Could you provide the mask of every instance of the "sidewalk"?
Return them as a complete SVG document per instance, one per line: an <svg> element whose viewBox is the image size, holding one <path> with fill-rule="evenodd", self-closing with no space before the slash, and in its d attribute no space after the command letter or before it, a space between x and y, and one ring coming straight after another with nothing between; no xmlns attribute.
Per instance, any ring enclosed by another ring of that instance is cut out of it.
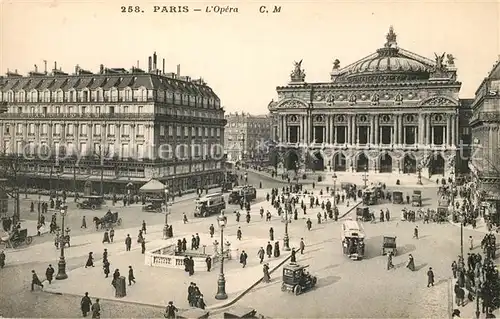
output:
<svg viewBox="0 0 500 319"><path fill-rule="evenodd" d="M452 309L456 309L460 310L460 318L476 318L476 299L470 301L467 297L469 293L465 287L462 288L465 290L465 306L457 306L454 290L455 285L457 281L456 279L452 279L451 286L452 298ZM479 306L480 314L480 318L486 318L486 315L482 311L482 301L480 300ZM500 310L496 309L493 313L497 318L500 316Z"/></svg>
<svg viewBox="0 0 500 319"><path fill-rule="evenodd" d="M146 266L144 260L145 256L138 251L124 252L108 256L111 264L111 273L116 269L120 269L121 275L127 278L129 265L133 266L137 283L127 287L127 296L122 298L114 298L114 288L111 285L112 274L108 279L104 279L101 261L95 263L95 268L79 268L69 272L69 279L62 281L55 281L50 285L44 282L44 291L52 293L76 295L81 296L87 291L94 297L104 299L156 306L165 306L171 299L178 308L189 308L187 300L187 289L190 282L195 282L204 295L205 302L209 308L216 308L222 306L214 297L217 291L217 282L220 264L214 264L211 272L196 272L192 277L180 269L174 269ZM262 278L262 267L257 257L258 247L267 245L267 239L255 238L248 238L239 242L234 236L228 236L224 238L232 243L232 249L246 250L248 257L248 265L243 269L238 259L225 260L224 269L228 299L221 304L227 304ZM269 263L271 270L290 255L283 251L279 258L265 258L265 262ZM149 251L165 245L166 240L147 243ZM201 243L208 243L214 240L201 233ZM169 240L175 244L178 237Z"/></svg>
<svg viewBox="0 0 500 319"><path fill-rule="evenodd" d="M421 177L422 185L417 184L418 180L417 174L378 173L374 174L372 173L366 173L367 185L379 183L385 183L387 187L410 187L414 188L431 187L436 187L436 183L424 177ZM349 182L358 185L364 185L365 173L357 172L349 173L351 172L335 172L337 177L336 184L339 188L341 182ZM334 172L333 172L326 173L326 177L324 181L317 183L318 186L333 186L334 184L332 176ZM396 185L396 180L400 180L400 185Z"/></svg>

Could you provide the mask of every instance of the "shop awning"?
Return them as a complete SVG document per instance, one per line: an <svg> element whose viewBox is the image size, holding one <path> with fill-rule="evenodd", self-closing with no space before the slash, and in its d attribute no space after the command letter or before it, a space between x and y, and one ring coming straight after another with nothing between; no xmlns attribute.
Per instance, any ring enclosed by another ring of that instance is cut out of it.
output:
<svg viewBox="0 0 500 319"><path fill-rule="evenodd" d="M139 189L140 192L147 193L153 193L164 192L165 188L165 185L159 181L155 179L152 179L144 185Z"/></svg>

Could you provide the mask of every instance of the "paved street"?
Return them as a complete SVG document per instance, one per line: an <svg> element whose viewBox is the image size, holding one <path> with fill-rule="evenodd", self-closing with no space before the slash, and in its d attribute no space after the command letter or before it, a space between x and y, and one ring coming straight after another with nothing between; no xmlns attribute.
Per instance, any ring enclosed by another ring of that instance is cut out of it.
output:
<svg viewBox="0 0 500 319"><path fill-rule="evenodd" d="M448 309L447 296L451 260L459 254L460 228L450 224L434 224L424 225L418 221L421 239L412 239L414 224L400 221L400 210L405 205L381 204L381 208L389 207L393 219L387 223L365 224L367 236L367 259L355 262L346 259L341 253L340 234L340 222L329 221L320 225L316 224L315 211L307 211L313 222L313 228L309 233L306 229L303 213L288 226L292 244L296 243L303 237L306 244L306 254L298 258L298 262L310 264L310 272L318 277L318 287L298 297L280 291L281 271L272 274L273 282L259 286L240 300L237 304L254 307L261 313L273 317L445 317ZM40 292L30 293L29 288L30 277L29 271L34 268L42 279L49 261L57 268L58 251L53 247L51 236L49 240L37 242L30 247L7 253L7 267L0 272L2 287L0 294L0 308L3 316L53 317L79 317L78 305L80 297L61 296ZM149 243L146 248L152 249L156 238L160 238L164 215L140 212L138 207L123 209L124 226L117 229L116 237L117 243L106 247L110 252L111 269L119 268L124 272L128 264L133 264L139 284L131 288L131 298L149 282L143 260L135 240L142 219L146 219L150 230L146 237ZM247 225L242 218L243 241L267 243L269 227L274 227L276 241L283 237L284 224L275 214L271 223L259 220L258 209L267 205L263 197L267 190L260 190L258 202L253 206L251 223ZM102 278L102 270L98 259L95 268L88 271L76 270L65 283L67 292L80 294L87 290L95 296L113 295L108 290L109 283ZM89 229L73 237L74 246L67 251L69 269L82 268L87 252L93 251L97 259L102 258L102 232ZM207 233L209 223L215 223L214 219L191 219L187 225L180 223L182 211L191 212L194 203L190 200L174 204L170 218L174 224L175 236L187 236L196 232ZM161 309L155 307L127 304L105 300L103 304L103 317L134 317L141 318L157 316ZM386 271L386 257L380 257L382 235L395 235L398 239L399 254L394 258L395 270ZM228 293L235 293L250 282L248 276L258 278L261 274L260 266L256 264L256 246L249 253L249 269L244 281L238 283L239 279L228 280ZM209 274L195 274L191 281L199 281L210 307L216 288L216 271ZM174 299L180 307L185 307L185 288L183 282L189 280L182 271L170 270L171 276L181 276L179 291L174 297L168 296L170 289L165 290L156 303ZM228 219L227 236L234 237L238 226L232 213L236 207L231 205L227 210ZM249 183L256 185L262 179L265 188L284 185L249 172ZM430 187L423 190L424 207L436 206L435 189ZM425 288L427 267L433 267L436 277L436 288ZM133 250L126 255L122 242L126 232L134 238ZM404 267L409 253L413 253L418 271L412 273ZM228 278L242 273L236 262L228 267ZM81 215L70 219L73 227L79 228ZM474 235L479 239L483 235L467 229L464 236ZM162 277L161 270L154 269L152 278ZM82 214L75 210L70 210L70 214ZM304 304L312 305L306 308Z"/></svg>

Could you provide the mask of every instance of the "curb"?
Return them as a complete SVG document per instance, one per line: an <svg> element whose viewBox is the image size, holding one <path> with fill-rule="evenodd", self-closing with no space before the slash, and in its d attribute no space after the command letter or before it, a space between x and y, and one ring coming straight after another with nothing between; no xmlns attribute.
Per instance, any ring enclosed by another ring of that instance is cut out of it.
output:
<svg viewBox="0 0 500 319"><path fill-rule="evenodd" d="M357 205L352 206L347 212L342 215L338 217L339 220L343 218L353 211L356 208L362 204L362 200L355 204Z"/></svg>
<svg viewBox="0 0 500 319"><path fill-rule="evenodd" d="M452 318L453 308L454 303L453 302L453 280L454 279L450 278L446 281L448 281L448 317L451 318Z"/></svg>
<svg viewBox="0 0 500 319"><path fill-rule="evenodd" d="M226 303L212 306L211 307L207 307L207 310L213 311L222 310L222 309L227 308L231 306L237 302L259 284L262 282L263 277L262 277L258 280L248 288L241 293L230 301ZM291 254L287 257L276 266L269 271L269 274L271 274L278 269L284 265L282 264L284 264L291 259Z"/></svg>

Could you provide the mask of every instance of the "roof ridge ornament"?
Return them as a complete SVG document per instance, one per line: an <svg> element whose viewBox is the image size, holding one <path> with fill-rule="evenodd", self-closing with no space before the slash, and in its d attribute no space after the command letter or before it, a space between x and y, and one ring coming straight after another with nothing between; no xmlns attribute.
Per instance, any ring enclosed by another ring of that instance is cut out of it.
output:
<svg viewBox="0 0 500 319"><path fill-rule="evenodd" d="M397 35L394 31L394 29L392 25L391 25L388 33L386 36L386 40L387 40L384 46L387 48L397 48L397 44L396 39L397 39Z"/></svg>

